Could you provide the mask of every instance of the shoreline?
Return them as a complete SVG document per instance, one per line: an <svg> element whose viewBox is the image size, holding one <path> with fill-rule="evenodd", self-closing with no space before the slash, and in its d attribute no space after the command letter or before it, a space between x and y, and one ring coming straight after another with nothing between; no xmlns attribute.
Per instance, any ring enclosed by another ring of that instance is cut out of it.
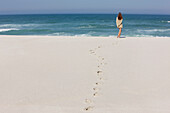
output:
<svg viewBox="0 0 170 113"><path fill-rule="evenodd" d="M37 38L35 37L40 38L52 37L55 38L113 38L120 39L135 38L170 38L170 37L126 37L122 36L121 38L117 38L117 36L107 36L109 37L103 36L59 36L45 35L0 35L0 38L7 37L32 37Z"/></svg>

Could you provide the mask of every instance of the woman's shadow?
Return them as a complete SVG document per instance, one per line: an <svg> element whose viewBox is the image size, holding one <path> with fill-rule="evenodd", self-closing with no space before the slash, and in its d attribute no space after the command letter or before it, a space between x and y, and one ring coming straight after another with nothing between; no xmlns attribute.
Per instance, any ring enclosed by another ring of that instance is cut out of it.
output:
<svg viewBox="0 0 170 113"><path fill-rule="evenodd" d="M127 38L125 37L118 37L121 38Z"/></svg>

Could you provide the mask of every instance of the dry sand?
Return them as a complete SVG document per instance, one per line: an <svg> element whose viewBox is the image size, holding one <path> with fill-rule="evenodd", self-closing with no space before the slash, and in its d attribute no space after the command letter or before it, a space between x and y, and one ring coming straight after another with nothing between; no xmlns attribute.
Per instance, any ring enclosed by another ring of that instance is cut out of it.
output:
<svg viewBox="0 0 170 113"><path fill-rule="evenodd" d="M0 113L82 113L86 112L93 113L170 113L170 38L156 37L151 38L143 37L142 38L128 37L119 39L111 37L68 37L46 36L0 36Z"/></svg>

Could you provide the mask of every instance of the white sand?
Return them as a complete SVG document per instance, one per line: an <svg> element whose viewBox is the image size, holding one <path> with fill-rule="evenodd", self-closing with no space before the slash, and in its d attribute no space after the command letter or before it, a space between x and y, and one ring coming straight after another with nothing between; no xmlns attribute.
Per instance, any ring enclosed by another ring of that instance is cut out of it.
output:
<svg viewBox="0 0 170 113"><path fill-rule="evenodd" d="M0 113L81 113L85 112L94 113L170 113L170 38L134 38L128 37L123 39L117 39L112 37L108 38L104 37L80 37L72 38L74 37L30 36L0 36ZM86 107L88 111L84 110Z"/></svg>

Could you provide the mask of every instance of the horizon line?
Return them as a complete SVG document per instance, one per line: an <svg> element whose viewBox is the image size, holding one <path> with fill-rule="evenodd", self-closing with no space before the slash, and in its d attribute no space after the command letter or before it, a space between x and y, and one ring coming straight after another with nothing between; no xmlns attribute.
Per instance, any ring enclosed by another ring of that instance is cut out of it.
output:
<svg viewBox="0 0 170 113"><path fill-rule="evenodd" d="M83 15L89 14L90 16L90 14L92 15L95 14L93 15L98 14L102 14L100 15L105 14L107 15L108 14L108 15L113 14L113 15L118 13L16 13L12 14L13 13L9 14L0 14L0 16L1 16L5 15L3 16L7 15L11 16L9 15L72 15L76 14ZM122 13L124 16L124 14L127 15L125 14L132 15L170 15L170 14L158 14L152 13L154 14L150 13L145 14L147 13L137 13L139 14L135 13Z"/></svg>

